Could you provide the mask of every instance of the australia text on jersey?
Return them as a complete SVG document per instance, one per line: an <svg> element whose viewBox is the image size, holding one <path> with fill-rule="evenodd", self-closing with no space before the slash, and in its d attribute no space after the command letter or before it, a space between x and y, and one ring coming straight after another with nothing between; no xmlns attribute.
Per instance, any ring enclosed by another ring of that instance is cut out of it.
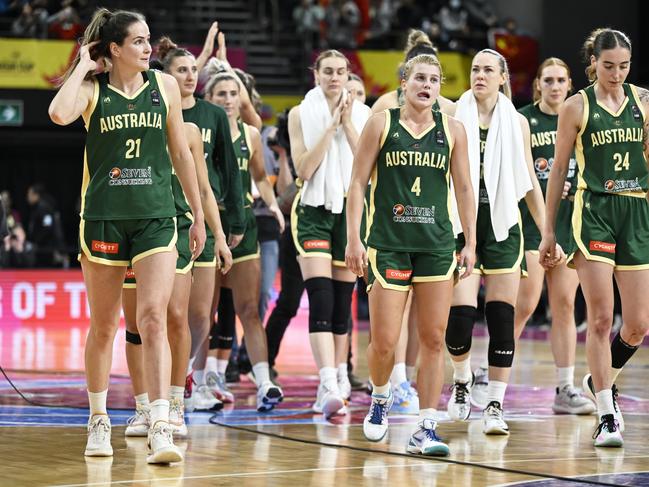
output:
<svg viewBox="0 0 649 487"><path fill-rule="evenodd" d="M144 112L140 113L125 113L116 115L112 115L100 118L100 131L102 134L109 131L133 128L143 128L148 127L153 128L162 129L162 116L160 113L152 112Z"/></svg>

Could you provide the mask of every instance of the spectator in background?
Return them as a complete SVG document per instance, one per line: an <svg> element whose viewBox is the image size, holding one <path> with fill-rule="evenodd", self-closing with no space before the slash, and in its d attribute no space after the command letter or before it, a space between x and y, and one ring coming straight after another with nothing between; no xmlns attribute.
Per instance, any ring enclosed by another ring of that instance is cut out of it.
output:
<svg viewBox="0 0 649 487"><path fill-rule="evenodd" d="M5 222L8 234L2 238L2 244L0 247L0 267L6 268L11 267L32 267L34 262L34 256L31 243L26 241L26 236L21 221L20 213L12 208L12 201L9 191L5 190L0 193L0 198L6 217Z"/></svg>
<svg viewBox="0 0 649 487"><path fill-rule="evenodd" d="M449 0L448 4L441 8L439 14L439 21L441 29L449 37L449 48L455 51L459 51L464 50L465 45L464 41L469 35L468 19L469 15L467 10L463 7L462 0Z"/></svg>
<svg viewBox="0 0 649 487"><path fill-rule="evenodd" d="M325 11L326 33L326 40L329 48L336 49L352 49L356 48L356 31L361 22L360 11L354 2L350 0L333 0L327 7Z"/></svg>
<svg viewBox="0 0 649 487"><path fill-rule="evenodd" d="M313 0L302 0L301 4L297 5L293 11L293 19L295 23L297 33L303 38L305 50L310 52L315 46L319 46L320 36L320 23L324 18L325 14L323 9Z"/></svg>
<svg viewBox="0 0 649 487"><path fill-rule="evenodd" d="M76 9L74 4L74 0L63 0L61 10L47 19L49 38L74 40L78 38L83 34L84 26Z"/></svg>
<svg viewBox="0 0 649 487"><path fill-rule="evenodd" d="M63 253L65 249L60 215L51 198L45 193L44 186L40 183L34 183L27 190L27 201L31 208L29 220L27 227L27 238L34 246L36 256L34 264L38 267L67 267L69 264L67 256Z"/></svg>
<svg viewBox="0 0 649 487"><path fill-rule="evenodd" d="M371 0L369 8L370 26L364 46L368 47L379 48L389 48L389 35L391 27L393 8L390 0Z"/></svg>
<svg viewBox="0 0 649 487"><path fill-rule="evenodd" d="M13 21L11 29L12 34L17 37L34 38L46 38L47 34L47 11L40 6L40 2L34 2L30 3L25 3L22 7L20 16Z"/></svg>
<svg viewBox="0 0 649 487"><path fill-rule="evenodd" d="M405 33L411 29L418 29L421 24L423 12L414 0L402 0L396 12L396 29Z"/></svg>

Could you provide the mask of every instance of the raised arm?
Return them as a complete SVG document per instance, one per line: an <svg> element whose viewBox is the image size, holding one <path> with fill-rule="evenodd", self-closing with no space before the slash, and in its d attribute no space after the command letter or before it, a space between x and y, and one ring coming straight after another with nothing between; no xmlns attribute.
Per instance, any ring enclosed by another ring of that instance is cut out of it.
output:
<svg viewBox="0 0 649 487"><path fill-rule="evenodd" d="M385 113L380 113L371 116L364 128L359 138L358 147L354 160L351 179L347 197L346 212L347 245L345 255L345 261L348 268L358 276L363 276L366 265L367 257L365 249L361 241L360 230L364 205L364 197L370 176L376 164L376 160L380 149L380 141L385 123Z"/></svg>
<svg viewBox="0 0 649 487"><path fill-rule="evenodd" d="M476 238L476 212L475 199L470 174L467 137L463 124L457 120L449 118L449 125L454 141L450 164L450 170L462 228L465 240L465 244L459 256L458 264L465 269L460 278L466 278L472 274L476 258L475 254Z"/></svg>
<svg viewBox="0 0 649 487"><path fill-rule="evenodd" d="M94 92L94 85L93 81L85 79L88 73L93 72L98 69L98 62L92 59L89 53L89 49L96 45L100 41L95 41L81 46L79 53L79 61L69 77L64 82L50 104L48 111L50 117L53 122L59 125L67 125L73 122L86 112L90 105Z"/></svg>
<svg viewBox="0 0 649 487"><path fill-rule="evenodd" d="M308 181L316 171L322 162L340 122L340 108L336 109L331 125L324 130L319 141L311 150L307 150L304 141L300 117L300 106L292 108L289 114L289 133L291 149L291 155L299 178L304 181Z"/></svg>
<svg viewBox="0 0 649 487"><path fill-rule="evenodd" d="M545 224L542 234L542 241L539 248L541 265L550 266L555 259L555 251L556 243L555 228L556 218L562 196L564 184L569 168L569 161L573 152L576 139L581 126L584 107L582 97L579 93L570 97L560 109L559 114L554 159L546 189L546 207Z"/></svg>
<svg viewBox="0 0 649 487"><path fill-rule="evenodd" d="M195 124L185 122L184 126L189 146L195 165L200 197L205 216L205 220L215 237L215 254L217 257L217 267L220 267L223 273L227 273L232 265L232 256L227 244L221 223L218 206L211 187L208 174L206 162L204 156L204 148L200 130Z"/></svg>
<svg viewBox="0 0 649 487"><path fill-rule="evenodd" d="M262 199L268 208L273 214L280 226L280 234L284 231L285 222L283 215L278 206L273 189L267 177L265 170L263 156L263 150L260 133L253 127L249 127L252 146L252 154L249 163L249 171L256 185Z"/></svg>
<svg viewBox="0 0 649 487"><path fill-rule="evenodd" d="M167 121L167 131L168 149L175 172L179 180L188 203L194 216L194 221L190 229L190 248L193 260L202 253L206 237L204 223L204 216L200 198L194 162L187 141L181 109L180 93L177 82L171 75L160 73L163 84L169 103Z"/></svg>

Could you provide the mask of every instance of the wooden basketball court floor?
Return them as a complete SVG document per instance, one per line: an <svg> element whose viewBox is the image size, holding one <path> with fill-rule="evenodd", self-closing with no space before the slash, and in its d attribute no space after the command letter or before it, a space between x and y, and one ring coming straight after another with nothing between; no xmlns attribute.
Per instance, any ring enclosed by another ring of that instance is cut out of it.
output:
<svg viewBox="0 0 649 487"><path fill-rule="evenodd" d="M546 332L529 332L518 348L512 379L505 401L505 414L512 434L506 437L486 437L481 430L481 413L474 408L469 422L451 423L446 415L447 386L440 404L438 433L450 444L451 457L436 459L406 455L405 445L417 417L391 414L387 439L374 444L363 439L362 422L370 400L365 392L353 392L349 414L326 421L310 410L318 382L307 339L306 310L302 310L287 331L277 366L287 400L269 414L256 413L254 387L246 378L232 386L238 401L215 414L193 413L188 415L189 439L176 442L186 451L186 463L166 467L146 465L146 439L124 437L124 426L133 406L123 351L123 329L116 339L109 403L113 429L114 458L83 458L87 416L83 361L84 330L64 326L42 329L36 327L0 328L0 363L25 398L44 407L27 404L0 376L0 486L215 486L361 486L467 486L522 485L530 486L583 485L649 485L649 394L646 380L649 370L647 346L641 348L619 378L620 404L626 421L625 448L594 449L591 437L595 427L595 416L581 417L554 415L551 410L555 374ZM364 355L368 332L362 330L354 335L359 375L367 377ZM577 385L586 370L583 343L578 344L576 375ZM474 361L485 355L486 339L474 339ZM447 364L446 381L452 374ZM476 326L477 335L485 332Z"/></svg>

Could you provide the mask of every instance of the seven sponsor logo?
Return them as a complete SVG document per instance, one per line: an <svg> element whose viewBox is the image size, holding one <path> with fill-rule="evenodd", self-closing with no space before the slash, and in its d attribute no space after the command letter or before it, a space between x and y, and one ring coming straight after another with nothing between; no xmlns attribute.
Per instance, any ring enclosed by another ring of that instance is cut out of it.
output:
<svg viewBox="0 0 649 487"><path fill-rule="evenodd" d="M616 243L611 243L599 241L590 241L589 246L590 251L596 251L615 254Z"/></svg>
<svg viewBox="0 0 649 487"><path fill-rule="evenodd" d="M427 207L419 207L397 203L393 207L393 222L398 223L410 223L433 224L435 223L435 206Z"/></svg>
<svg viewBox="0 0 649 487"><path fill-rule="evenodd" d="M105 242L97 240L92 240L91 247L92 251L107 254L117 254L119 249L119 244L115 243Z"/></svg>
<svg viewBox="0 0 649 487"><path fill-rule="evenodd" d="M638 178L626 180L615 180L609 179L604 182L604 189L608 192L614 193L627 192L641 192L643 191Z"/></svg>
<svg viewBox="0 0 649 487"><path fill-rule="evenodd" d="M395 204L393 207L393 215L399 216L404 214L405 210L405 209L404 205L400 204Z"/></svg>
<svg viewBox="0 0 649 487"><path fill-rule="evenodd" d="M404 270L386 269L386 278L388 279L408 281L410 278L413 270Z"/></svg>
<svg viewBox="0 0 649 487"><path fill-rule="evenodd" d="M152 171L151 166L144 168L125 168L113 167L109 172L109 186L132 186L151 185L153 184L152 177Z"/></svg>
<svg viewBox="0 0 649 487"><path fill-rule="evenodd" d="M325 240L305 240L303 246L305 250L312 250L319 249L317 250L329 249L330 245L329 241Z"/></svg>

